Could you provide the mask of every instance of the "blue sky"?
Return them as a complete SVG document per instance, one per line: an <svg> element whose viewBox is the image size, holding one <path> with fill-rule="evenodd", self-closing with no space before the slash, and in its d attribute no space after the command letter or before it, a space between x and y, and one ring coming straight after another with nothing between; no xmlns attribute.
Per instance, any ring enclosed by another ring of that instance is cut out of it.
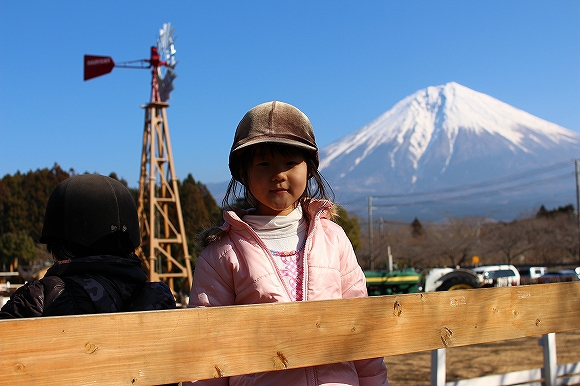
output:
<svg viewBox="0 0 580 386"><path fill-rule="evenodd" d="M189 1L159 2L144 0L137 2L108 1L2 1L0 5L1 48L5 58L0 63L0 176L59 165L63 168L108 174L114 171L134 188L138 185L144 118L143 106L150 98L150 71L118 68L102 77L83 82L83 54L110 56L117 62L148 58L163 23L170 22L175 29L178 75L167 112L177 176L182 179L191 173L196 180L206 183L229 180L227 157L236 126L247 110L260 103L275 99L294 104L310 116L320 148L372 121L404 97L426 87L454 81L574 131L580 132L580 1L416 1Z"/></svg>

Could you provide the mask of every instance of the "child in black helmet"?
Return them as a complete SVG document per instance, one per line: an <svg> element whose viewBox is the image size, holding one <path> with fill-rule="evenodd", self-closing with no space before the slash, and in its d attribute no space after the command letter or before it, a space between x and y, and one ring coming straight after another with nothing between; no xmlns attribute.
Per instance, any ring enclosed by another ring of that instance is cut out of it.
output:
<svg viewBox="0 0 580 386"><path fill-rule="evenodd" d="M349 240L341 226L329 220L334 216L334 205L327 197L330 192L318 170L318 149L309 118L297 108L286 103L274 101L261 104L248 111L238 125L229 157L229 165L232 176L224 201L224 225L209 230L201 235L201 245L205 247L197 261L190 298L190 306L199 307L348 298L367 296L365 277ZM387 386L387 371L382 357L363 360L197 381L196 385L262 386L331 385L344 385ZM251 209L245 210L238 207L240 202Z"/></svg>
<svg viewBox="0 0 580 386"><path fill-rule="evenodd" d="M95 174L86 174L71 177L58 185L51 194L47 205L44 224L40 241L47 245L47 249L53 256L55 262L42 279L30 282L18 289L0 311L0 319L28 317L84 314L176 308L175 300L169 287L163 283L150 283L141 265L141 260L133 253L140 243L140 232L135 202L128 189L115 179Z"/></svg>

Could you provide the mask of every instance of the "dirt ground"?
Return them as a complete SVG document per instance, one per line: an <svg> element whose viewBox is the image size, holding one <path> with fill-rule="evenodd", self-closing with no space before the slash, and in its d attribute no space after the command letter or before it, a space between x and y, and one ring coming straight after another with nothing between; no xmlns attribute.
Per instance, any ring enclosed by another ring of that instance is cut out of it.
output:
<svg viewBox="0 0 580 386"><path fill-rule="evenodd" d="M539 336L470 346L449 348L446 353L446 363L447 381L453 381L495 374L499 374L522 370L541 368L543 363L542 347L538 345ZM415 353L384 358L387 365L389 382L391 386L414 386L430 384L430 352ZM557 333L556 338L557 361L558 365L563 364L580 362L580 330L571 332Z"/></svg>

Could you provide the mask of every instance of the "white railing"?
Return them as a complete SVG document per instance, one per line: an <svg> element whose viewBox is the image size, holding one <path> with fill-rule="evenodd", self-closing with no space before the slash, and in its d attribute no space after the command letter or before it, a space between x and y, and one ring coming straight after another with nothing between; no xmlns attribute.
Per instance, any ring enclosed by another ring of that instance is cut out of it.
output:
<svg viewBox="0 0 580 386"><path fill-rule="evenodd" d="M446 349L444 348L431 351L431 377L430 382L431 386L487 386L494 385L498 386L521 385L548 386L580 384L580 362L561 365L557 365L557 358L555 333L543 334L538 343L543 347L543 368L524 370L501 374L496 374L451 382L446 382Z"/></svg>

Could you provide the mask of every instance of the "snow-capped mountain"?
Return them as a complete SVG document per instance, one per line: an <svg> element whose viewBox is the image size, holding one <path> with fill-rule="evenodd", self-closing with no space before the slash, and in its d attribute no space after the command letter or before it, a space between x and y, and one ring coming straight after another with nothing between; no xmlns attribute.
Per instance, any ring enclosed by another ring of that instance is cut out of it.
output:
<svg viewBox="0 0 580 386"><path fill-rule="evenodd" d="M514 217L518 214L507 212L526 209L515 205L525 199L531 209L540 205L566 205L574 202L575 188L572 159L580 158L580 134L534 116L489 96L452 82L440 86L428 87L405 98L369 124L325 147L320 152L320 170L333 187L340 203L354 202L366 196L386 196L401 195L421 197L421 193L448 191L441 199L449 205L426 205L429 195L422 196L419 204L400 200L384 205L389 209L385 214L407 219L415 217L432 219L443 216L443 212L455 215L485 215L495 210L495 217ZM569 180L546 183L531 190L501 187L498 182L503 178L508 182L542 170L569 160ZM483 199L468 201L449 197L455 188L459 191L478 184ZM363 212L364 203L354 203L353 210ZM468 208L484 208L487 212L476 213ZM501 215L497 215L498 210L504 211Z"/></svg>

